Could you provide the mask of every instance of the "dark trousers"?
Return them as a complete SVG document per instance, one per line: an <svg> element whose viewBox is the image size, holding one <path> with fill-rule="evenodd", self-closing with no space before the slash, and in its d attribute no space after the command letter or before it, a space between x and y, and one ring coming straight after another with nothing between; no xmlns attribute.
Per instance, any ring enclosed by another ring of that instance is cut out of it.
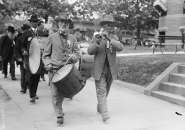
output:
<svg viewBox="0 0 185 130"><path fill-rule="evenodd" d="M29 90L30 98L32 98L36 96L38 85L40 78L40 74L33 74L29 73Z"/></svg>
<svg viewBox="0 0 185 130"><path fill-rule="evenodd" d="M7 75L8 71L7 73L8 64L9 62L10 66L10 71L11 77L15 77L15 63L14 58L6 58L8 59L3 59L3 71L4 75Z"/></svg>
<svg viewBox="0 0 185 130"><path fill-rule="evenodd" d="M28 85L28 79L26 78L28 75L26 70L23 65L24 64L20 64L21 80L21 90L25 92L26 92Z"/></svg>

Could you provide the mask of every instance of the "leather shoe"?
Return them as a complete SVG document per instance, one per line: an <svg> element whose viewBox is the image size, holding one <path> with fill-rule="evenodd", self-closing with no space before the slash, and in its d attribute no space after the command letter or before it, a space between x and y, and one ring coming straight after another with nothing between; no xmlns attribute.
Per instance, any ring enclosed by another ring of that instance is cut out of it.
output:
<svg viewBox="0 0 185 130"><path fill-rule="evenodd" d="M30 100L31 101L29 102L34 104L36 102L35 98L31 98Z"/></svg>
<svg viewBox="0 0 185 130"><path fill-rule="evenodd" d="M7 75L4 75L4 78L7 78Z"/></svg>
<svg viewBox="0 0 185 130"><path fill-rule="evenodd" d="M23 94L25 94L27 92L24 90L19 91Z"/></svg>
<svg viewBox="0 0 185 130"><path fill-rule="evenodd" d="M13 80L17 80L16 77L12 77L11 79Z"/></svg>
<svg viewBox="0 0 185 130"><path fill-rule="evenodd" d="M64 118L62 117L57 117L57 126L59 127L63 126L64 122Z"/></svg>
<svg viewBox="0 0 185 130"><path fill-rule="evenodd" d="M40 98L37 96L35 96L35 99L38 100Z"/></svg>

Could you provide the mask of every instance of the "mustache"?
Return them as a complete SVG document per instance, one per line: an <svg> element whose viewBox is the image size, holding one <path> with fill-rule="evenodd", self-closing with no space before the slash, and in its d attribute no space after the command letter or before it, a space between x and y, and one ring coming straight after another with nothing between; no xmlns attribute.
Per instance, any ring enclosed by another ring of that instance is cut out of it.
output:
<svg viewBox="0 0 185 130"><path fill-rule="evenodd" d="M65 31L61 30L59 30L59 34L64 38L67 39L68 35L69 34Z"/></svg>

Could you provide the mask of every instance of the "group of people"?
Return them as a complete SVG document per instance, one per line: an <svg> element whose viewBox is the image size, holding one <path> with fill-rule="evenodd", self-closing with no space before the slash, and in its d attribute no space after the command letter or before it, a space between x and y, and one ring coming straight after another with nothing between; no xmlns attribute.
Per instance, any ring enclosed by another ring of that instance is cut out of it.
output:
<svg viewBox="0 0 185 130"><path fill-rule="evenodd" d="M79 35L79 29L73 29L72 22L64 15L61 16L57 17L53 23L57 29L57 31L49 35L48 41L45 45L42 57L43 67L48 73L49 79L49 85L51 88L52 102L56 115L57 125L61 127L64 123L63 101L65 97L62 93L61 87L56 86L52 81L52 78L57 70L62 67L65 66L68 61L71 64L75 64L78 60L80 55L79 54L79 50L77 45L77 40L76 40ZM117 51L121 51L123 49L123 45L115 38L112 32L112 27L105 23L100 31L94 33L91 43L89 43L88 52L89 55L94 55L94 69L93 76L95 80L97 99L98 103L97 104L97 112L102 116L102 121L106 123L110 121L110 116L108 112L107 102L107 98L113 80L117 78L116 53ZM36 36L36 32L37 24L39 20L36 15L32 15L29 20L31 26L26 25L26 24L22 26L23 33L16 39L17 43L15 43L16 58L20 65L21 71L21 92L26 93L27 88L29 88L30 98L30 103L35 103L38 98L37 94L36 94L39 81L40 77L40 73L34 74L31 73L28 67L29 47L32 38ZM72 28L74 31L73 35L70 33Z"/></svg>

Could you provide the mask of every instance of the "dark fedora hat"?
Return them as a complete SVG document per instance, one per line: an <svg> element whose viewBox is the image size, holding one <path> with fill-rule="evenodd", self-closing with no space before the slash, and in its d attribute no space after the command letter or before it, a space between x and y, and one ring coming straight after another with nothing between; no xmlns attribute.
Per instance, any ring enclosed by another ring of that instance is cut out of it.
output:
<svg viewBox="0 0 185 130"><path fill-rule="evenodd" d="M36 14L32 14L34 15L31 15L30 19L28 19L28 21L33 22L40 22L40 20Z"/></svg>
<svg viewBox="0 0 185 130"><path fill-rule="evenodd" d="M15 29L13 26L8 26L7 31L13 33L15 33L16 30Z"/></svg>
<svg viewBox="0 0 185 130"><path fill-rule="evenodd" d="M21 28L23 31L30 29L30 26L27 24L23 24Z"/></svg>

